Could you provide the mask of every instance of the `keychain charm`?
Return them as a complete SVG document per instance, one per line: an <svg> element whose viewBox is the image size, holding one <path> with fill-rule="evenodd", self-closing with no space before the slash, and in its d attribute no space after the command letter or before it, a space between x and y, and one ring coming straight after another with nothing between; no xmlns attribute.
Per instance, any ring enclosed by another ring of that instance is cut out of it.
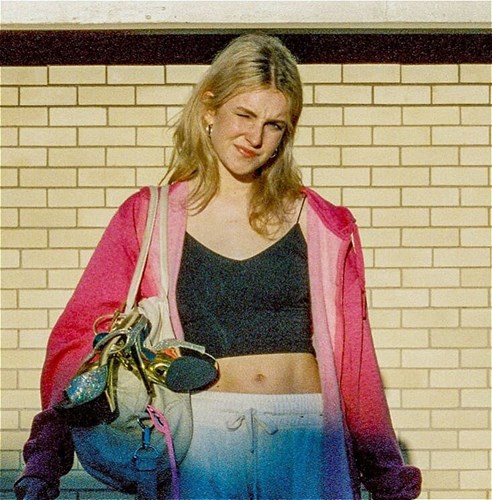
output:
<svg viewBox="0 0 492 500"><path fill-rule="evenodd" d="M142 429L142 445L134 452L133 459L136 469L140 471L151 471L157 469L157 465L158 451L150 444L152 427L145 426L139 418L138 422Z"/></svg>

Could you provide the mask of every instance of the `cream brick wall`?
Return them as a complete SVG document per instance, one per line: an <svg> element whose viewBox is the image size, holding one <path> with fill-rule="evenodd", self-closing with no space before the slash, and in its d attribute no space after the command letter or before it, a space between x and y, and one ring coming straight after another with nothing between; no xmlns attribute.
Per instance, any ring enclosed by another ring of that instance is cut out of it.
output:
<svg viewBox="0 0 492 500"><path fill-rule="evenodd" d="M490 243L490 102L491 66L482 65L326 65L301 66L307 102L296 141L296 155L306 182L333 201L351 207L360 224L364 246L374 338L397 432L410 462L422 468L425 479L421 498L491 498L490 487ZM27 437L32 416L39 410L38 382L49 332L64 306L104 228L117 206L141 185L159 182L170 153L173 120L205 66L55 66L51 67L5 67L1 69L2 129L2 470L15 472L21 465L20 448ZM76 469L65 482L66 488L98 489L95 483ZM77 498L108 498L109 492L80 493Z"/></svg>

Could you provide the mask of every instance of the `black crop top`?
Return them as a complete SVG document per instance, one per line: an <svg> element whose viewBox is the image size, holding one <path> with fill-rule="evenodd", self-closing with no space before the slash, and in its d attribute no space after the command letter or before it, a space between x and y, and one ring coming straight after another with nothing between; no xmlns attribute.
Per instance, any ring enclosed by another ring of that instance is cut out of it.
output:
<svg viewBox="0 0 492 500"><path fill-rule="evenodd" d="M177 305L186 340L205 346L208 352L217 358L255 354L298 352L314 353L311 338L311 323L307 258L307 246L300 227L297 223L285 236L257 255L244 260L234 260L215 253L197 241L190 235L186 233L177 286Z"/></svg>

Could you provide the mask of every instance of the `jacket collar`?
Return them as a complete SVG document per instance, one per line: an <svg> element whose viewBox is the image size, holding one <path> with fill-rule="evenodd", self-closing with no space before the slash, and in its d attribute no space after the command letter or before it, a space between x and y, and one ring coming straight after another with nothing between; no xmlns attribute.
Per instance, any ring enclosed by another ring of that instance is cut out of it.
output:
<svg viewBox="0 0 492 500"><path fill-rule="evenodd" d="M321 220L325 227L344 240L349 240L354 230L355 223L355 219L351 213L347 208L334 205L323 198L317 193L309 188L305 187L301 190L307 197L309 205L313 208Z"/></svg>

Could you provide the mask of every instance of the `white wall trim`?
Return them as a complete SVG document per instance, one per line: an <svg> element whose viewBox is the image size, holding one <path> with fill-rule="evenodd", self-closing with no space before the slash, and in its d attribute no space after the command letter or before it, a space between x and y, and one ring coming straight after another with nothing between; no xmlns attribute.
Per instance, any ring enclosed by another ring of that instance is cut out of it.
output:
<svg viewBox="0 0 492 500"><path fill-rule="evenodd" d="M262 28L295 29L491 29L491 4L488 0L462 1L433 0L425 1L370 1L312 1L308 0L246 1L219 1L197 0L164 1L46 1L3 0L1 4L1 29L157 29L161 30Z"/></svg>

